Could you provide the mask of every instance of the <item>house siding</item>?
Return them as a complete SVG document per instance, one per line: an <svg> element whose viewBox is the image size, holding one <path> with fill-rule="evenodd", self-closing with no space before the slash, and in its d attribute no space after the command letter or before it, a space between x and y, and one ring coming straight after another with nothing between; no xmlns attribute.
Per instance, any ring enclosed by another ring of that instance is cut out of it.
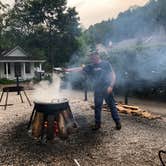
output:
<svg viewBox="0 0 166 166"><path fill-rule="evenodd" d="M25 73L25 76L24 74L23 67L23 63L22 66L22 77L25 81L27 79L31 79L35 76L34 63L33 62L29 63L31 64L30 67L31 65L30 73Z"/></svg>
<svg viewBox="0 0 166 166"><path fill-rule="evenodd" d="M14 68L14 63L11 63L11 73L9 79L15 79Z"/></svg>
<svg viewBox="0 0 166 166"><path fill-rule="evenodd" d="M11 79L11 80L16 79L15 74L15 63L19 63L22 65L17 64L16 67L17 71L21 76L20 78L24 80L29 79L33 79L31 78L35 77L35 63L37 62L41 64L45 61L43 60L37 60L33 59L22 49L18 46L16 47L7 53L3 54L0 55L0 78L4 78ZM10 63L10 74L5 74L4 71L4 63ZM25 67L25 63L30 63L30 73L26 73Z"/></svg>
<svg viewBox="0 0 166 166"><path fill-rule="evenodd" d="M26 57L26 56L23 52L18 49L15 50L11 53L7 56L9 57Z"/></svg>
<svg viewBox="0 0 166 166"><path fill-rule="evenodd" d="M23 64L22 62L21 64L21 77L20 78L24 80L28 79L32 79L35 75L34 64L33 62L30 63L31 65L30 73L25 73L24 75ZM8 80L9 79L13 80L16 79L15 74L14 63L10 63L11 70L10 68L11 72L12 73L8 74ZM7 78L7 75L5 74L4 73L4 63L0 63L0 78Z"/></svg>

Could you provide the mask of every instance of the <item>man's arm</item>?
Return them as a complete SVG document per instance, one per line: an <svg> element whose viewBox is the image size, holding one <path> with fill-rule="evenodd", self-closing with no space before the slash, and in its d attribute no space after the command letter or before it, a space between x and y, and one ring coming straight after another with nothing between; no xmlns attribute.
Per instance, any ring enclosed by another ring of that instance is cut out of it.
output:
<svg viewBox="0 0 166 166"><path fill-rule="evenodd" d="M76 68L72 68L64 69L65 72L79 72L83 70L83 67L74 67Z"/></svg>
<svg viewBox="0 0 166 166"><path fill-rule="evenodd" d="M111 77L111 81L110 85L107 90L108 93L112 93L114 85L115 85L116 80L116 76L114 70L112 69L113 70L109 73L109 77Z"/></svg>
<svg viewBox="0 0 166 166"><path fill-rule="evenodd" d="M83 71L83 72L88 74L91 73L93 68L91 64L87 64L89 65L82 65L81 67L77 67L73 68L65 69L65 72L79 72Z"/></svg>
<svg viewBox="0 0 166 166"><path fill-rule="evenodd" d="M116 76L114 70L112 70L111 74L110 72L111 78L112 82L111 80L111 85L110 86L114 87L116 80Z"/></svg>

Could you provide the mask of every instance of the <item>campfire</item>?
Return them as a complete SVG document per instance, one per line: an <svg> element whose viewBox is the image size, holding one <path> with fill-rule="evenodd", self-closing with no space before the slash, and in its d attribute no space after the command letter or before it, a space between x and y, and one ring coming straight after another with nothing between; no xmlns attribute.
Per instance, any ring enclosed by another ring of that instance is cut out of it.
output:
<svg viewBox="0 0 166 166"><path fill-rule="evenodd" d="M77 126L76 121L75 121L69 105L69 101L66 99L55 99L57 100L53 100L50 102L40 102L38 101L34 102L34 107L29 123L28 128L34 138L39 139L43 142L43 141L52 140L56 137L58 137L62 139L66 139L70 136L69 135L76 131L77 131Z"/></svg>

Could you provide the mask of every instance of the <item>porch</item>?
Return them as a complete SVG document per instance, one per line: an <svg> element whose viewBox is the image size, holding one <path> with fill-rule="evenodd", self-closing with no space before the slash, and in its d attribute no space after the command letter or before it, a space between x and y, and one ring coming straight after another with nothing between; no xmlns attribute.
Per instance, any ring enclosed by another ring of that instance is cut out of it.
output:
<svg viewBox="0 0 166 166"><path fill-rule="evenodd" d="M42 69L42 65L41 63L29 62L0 62L0 78L5 78L11 80L17 79L16 78L16 76L20 76L18 77L23 80L32 79L35 75L35 70L39 69L37 70L41 71Z"/></svg>

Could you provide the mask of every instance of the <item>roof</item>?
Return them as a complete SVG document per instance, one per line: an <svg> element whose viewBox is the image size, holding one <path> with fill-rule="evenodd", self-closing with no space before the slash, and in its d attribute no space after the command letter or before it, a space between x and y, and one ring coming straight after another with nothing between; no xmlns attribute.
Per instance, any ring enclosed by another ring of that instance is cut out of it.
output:
<svg viewBox="0 0 166 166"><path fill-rule="evenodd" d="M26 52L19 46L16 46L14 49L10 50L3 50L0 54L0 62L45 62L45 60L43 59L38 59L31 56Z"/></svg>

